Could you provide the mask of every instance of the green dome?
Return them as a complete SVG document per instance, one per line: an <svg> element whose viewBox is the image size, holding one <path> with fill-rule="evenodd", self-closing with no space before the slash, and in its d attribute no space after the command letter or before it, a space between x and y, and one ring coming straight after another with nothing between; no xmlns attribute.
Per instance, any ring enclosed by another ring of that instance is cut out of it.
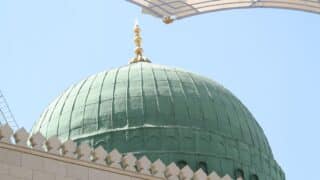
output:
<svg viewBox="0 0 320 180"><path fill-rule="evenodd" d="M166 163L175 162L180 165L187 164L195 170L200 167L209 171L214 170L222 175L227 174L234 175L236 170L240 169L248 180L251 175L257 175L260 180L281 180L285 179L283 172L274 159L270 147L262 129L248 110L235 96L222 86L207 78L182 70L143 62L139 62L94 75L69 88L48 106L38 122L34 124L33 132L41 131L47 138L55 135L63 140L72 139L78 142L86 142L95 147L101 145L109 151L115 148L124 153L132 152L138 156L146 155L153 161L159 158Z"/></svg>

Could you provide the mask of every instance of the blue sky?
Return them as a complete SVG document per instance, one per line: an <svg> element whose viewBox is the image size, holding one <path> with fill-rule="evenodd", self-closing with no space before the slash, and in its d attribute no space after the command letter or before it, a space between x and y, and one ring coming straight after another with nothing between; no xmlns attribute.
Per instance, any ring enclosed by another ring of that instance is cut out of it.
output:
<svg viewBox="0 0 320 180"><path fill-rule="evenodd" d="M320 46L320 16L312 13L275 9L247 9L222 11L180 20L170 25L164 25L159 20L147 15L142 15L139 8L124 1L88 0L56 0L52 1L34 0L0 0L0 89L5 95L20 126L30 129L46 106L67 87L92 74L115 67L126 64L133 55L132 29L135 18L139 19L143 32L145 54L155 63L179 67L198 73L216 80L229 89L249 108L265 131L277 160L284 170L288 180L319 179L318 170L320 159L319 103L320 99Z"/></svg>

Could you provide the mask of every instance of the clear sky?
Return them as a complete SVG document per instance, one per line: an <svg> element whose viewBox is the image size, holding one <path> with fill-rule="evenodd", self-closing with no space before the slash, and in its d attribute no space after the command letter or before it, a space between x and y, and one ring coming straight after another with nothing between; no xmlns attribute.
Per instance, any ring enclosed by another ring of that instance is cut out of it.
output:
<svg viewBox="0 0 320 180"><path fill-rule="evenodd" d="M263 128L272 148L276 159L285 171L288 180L319 179L320 145L320 117L319 113L320 89L320 15L305 12L275 9L253 9L231 10L212 13L181 20L169 25L164 25L156 18L141 14L139 8L125 1L93 0L56 0L52 1L36 0L0 0L0 88L6 97L20 126L30 129L47 105L67 87L92 74L115 67L126 64L133 55L132 29L135 18L139 19L143 32L145 54L156 63L179 67L207 76L219 82L234 93L249 109Z"/></svg>

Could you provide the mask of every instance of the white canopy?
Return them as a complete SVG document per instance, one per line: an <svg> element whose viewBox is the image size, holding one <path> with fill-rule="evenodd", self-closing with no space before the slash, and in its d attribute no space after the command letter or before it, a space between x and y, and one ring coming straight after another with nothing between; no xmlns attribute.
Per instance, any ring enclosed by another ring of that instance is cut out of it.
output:
<svg viewBox="0 0 320 180"><path fill-rule="evenodd" d="M160 18L169 17L175 19L179 19L191 16L209 12L228 9L241 8L264 7L278 8L293 9L307 11L316 13L320 13L320 1L316 0L126 0L142 7L144 13L147 13Z"/></svg>

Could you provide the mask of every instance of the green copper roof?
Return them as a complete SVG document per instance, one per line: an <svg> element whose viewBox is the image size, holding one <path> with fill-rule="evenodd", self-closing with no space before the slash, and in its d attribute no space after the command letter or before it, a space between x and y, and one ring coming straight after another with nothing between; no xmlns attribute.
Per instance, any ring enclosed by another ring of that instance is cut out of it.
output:
<svg viewBox="0 0 320 180"><path fill-rule="evenodd" d="M122 153L133 152L138 156L146 155L153 160L160 158L166 163L184 161L195 170L199 167L207 166L208 171L214 170L222 175L227 173L233 175L236 169L241 169L247 178L255 174L262 180L285 180L284 174L274 159L270 147L262 129L248 110L236 97L225 88L211 80L189 72L164 66L142 62L132 64L94 75L69 88L53 102L49 106L42 115L39 121L34 124L33 132L39 131L48 137L56 135L62 139L72 139L78 142L87 142L95 147L102 145L109 151L116 147Z"/></svg>

